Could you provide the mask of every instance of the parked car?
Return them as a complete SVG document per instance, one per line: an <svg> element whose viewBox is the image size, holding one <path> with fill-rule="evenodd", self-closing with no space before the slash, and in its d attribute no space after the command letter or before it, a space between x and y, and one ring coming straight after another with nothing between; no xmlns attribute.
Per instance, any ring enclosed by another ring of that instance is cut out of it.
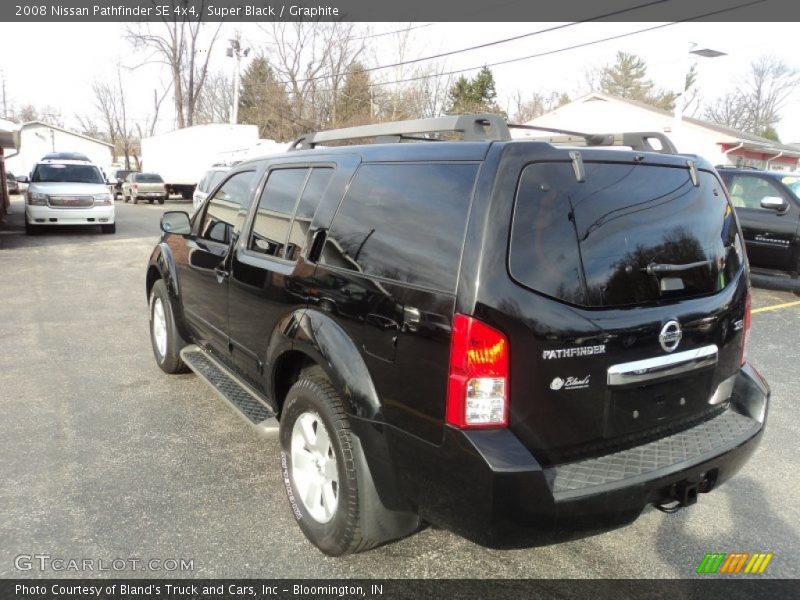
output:
<svg viewBox="0 0 800 600"><path fill-rule="evenodd" d="M9 194L20 194L19 184L15 176L11 173L6 173L6 179L7 189Z"/></svg>
<svg viewBox="0 0 800 600"><path fill-rule="evenodd" d="M114 199L99 168L90 162L79 160L49 160L41 160L34 166L26 195L25 218L25 230L27 234L37 233L45 227L65 225L99 225L104 233L114 233L116 229Z"/></svg>
<svg viewBox="0 0 800 600"><path fill-rule="evenodd" d="M215 165L206 172L198 183L193 193L193 209L196 212L208 196L209 194L231 169L231 165Z"/></svg>
<svg viewBox="0 0 800 600"><path fill-rule="evenodd" d="M136 173L141 171L136 170L124 169L120 169L115 171L114 176L114 190L115 196L117 195L122 196L122 185L125 179L132 173Z"/></svg>
<svg viewBox="0 0 800 600"><path fill-rule="evenodd" d="M741 226L754 282L765 285L778 284L800 291L800 174L783 172L717 167L727 188Z"/></svg>
<svg viewBox="0 0 800 600"><path fill-rule="evenodd" d="M156 363L168 374L193 369L260 431L279 435L281 472L291 512L308 540L330 556L358 552L415 531L424 520L490 546L632 521L650 503L667 513L690 505L734 475L758 446L764 427L770 388L745 358L750 319L750 290L740 229L717 171L703 159L679 155L663 133L570 134L547 141L512 141L507 122L493 115L463 115L310 134L297 141L289 153L243 162L229 172L192 219L186 212L166 212L162 218L163 237L149 259L146 280L151 340ZM362 136L419 142L318 148ZM422 142L436 131L467 141Z"/></svg>
<svg viewBox="0 0 800 600"><path fill-rule="evenodd" d="M159 204L163 204L168 196L166 187L163 180L160 175L153 173L147 173L133 172L128 175L123 182L121 191L124 202L132 201L135 205L140 200L147 200L151 205L157 200Z"/></svg>

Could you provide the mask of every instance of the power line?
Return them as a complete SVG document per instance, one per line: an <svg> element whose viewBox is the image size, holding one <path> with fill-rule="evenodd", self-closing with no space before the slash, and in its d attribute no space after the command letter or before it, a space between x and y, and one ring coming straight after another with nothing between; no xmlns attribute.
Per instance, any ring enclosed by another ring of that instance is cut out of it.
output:
<svg viewBox="0 0 800 600"><path fill-rule="evenodd" d="M673 0L652 0L643 4L614 11L579 21L568 23L493 41L455 50L448 51L436 54L383 65L374 66L361 69L362 72L369 72L432 60L503 44L538 35L564 29L582 24L612 17L625 13L667 2ZM299 79L295 81L279 81L280 84L303 83L331 78L335 75L323 75Z"/></svg>
<svg viewBox="0 0 800 600"><path fill-rule="evenodd" d="M526 56L509 59L487 64L479 65L435 74L436 77L440 77L473 71L485 67L495 67L555 54L571 50L631 36L713 16L766 2L769 0L754 0L752 1L686 18L680 20L608 37ZM369 87L377 87L431 78L431 74L383 82L370 82ZM321 93L338 91L333 89L324 89L315 91ZM296 93L291 90L287 90L286 93Z"/></svg>

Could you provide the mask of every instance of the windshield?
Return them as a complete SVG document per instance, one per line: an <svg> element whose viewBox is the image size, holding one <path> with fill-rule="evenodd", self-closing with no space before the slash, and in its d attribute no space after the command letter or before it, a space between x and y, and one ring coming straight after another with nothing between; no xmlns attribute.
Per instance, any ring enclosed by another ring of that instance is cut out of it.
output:
<svg viewBox="0 0 800 600"><path fill-rule="evenodd" d="M31 179L32 182L58 182L81 183L101 184L105 183L103 178L98 168L92 165L66 164L40 164L36 166Z"/></svg>
<svg viewBox="0 0 800 600"><path fill-rule="evenodd" d="M798 200L800 200L800 176L787 176L782 179L782 181Z"/></svg>
<svg viewBox="0 0 800 600"><path fill-rule="evenodd" d="M157 174L139 174L135 176L135 182L146 183L163 183L163 179Z"/></svg>

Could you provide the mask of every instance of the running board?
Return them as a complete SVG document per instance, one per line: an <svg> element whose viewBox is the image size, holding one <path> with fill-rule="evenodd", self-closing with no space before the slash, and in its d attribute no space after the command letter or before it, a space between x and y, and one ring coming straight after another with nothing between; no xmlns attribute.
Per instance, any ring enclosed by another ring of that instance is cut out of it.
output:
<svg viewBox="0 0 800 600"><path fill-rule="evenodd" d="M279 425L274 410L270 407L254 392L236 378L227 367L218 361L208 352L195 345L190 345L183 348L180 353L181 358L188 367L216 391L221 398L241 416L244 420L257 429L258 433L266 437L276 437Z"/></svg>

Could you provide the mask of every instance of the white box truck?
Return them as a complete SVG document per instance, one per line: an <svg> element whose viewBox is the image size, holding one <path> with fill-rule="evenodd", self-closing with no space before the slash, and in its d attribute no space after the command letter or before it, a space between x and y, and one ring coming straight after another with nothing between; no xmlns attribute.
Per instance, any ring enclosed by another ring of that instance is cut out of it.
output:
<svg viewBox="0 0 800 600"><path fill-rule="evenodd" d="M147 138L141 139L142 171L157 173L162 177L167 186L168 193L181 194L183 198L190 199L196 185L210 166L225 160L229 156L246 152L259 143L258 130L255 125L208 124L194 126Z"/></svg>

